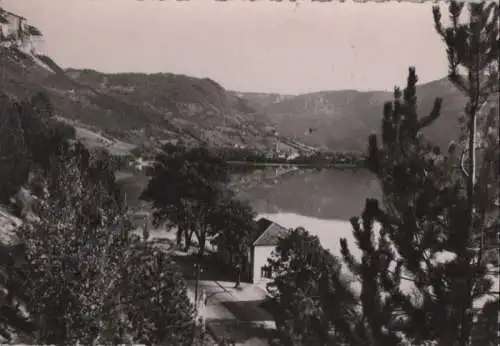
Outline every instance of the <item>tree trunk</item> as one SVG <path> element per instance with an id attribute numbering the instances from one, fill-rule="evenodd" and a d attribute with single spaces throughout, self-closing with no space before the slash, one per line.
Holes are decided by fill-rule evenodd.
<path id="1" fill-rule="evenodd" d="M 469 119 L 468 132 L 468 144 L 469 154 L 468 152 L 467 182 L 468 222 L 470 246 L 475 247 L 471 240 L 474 239 L 475 227 L 474 228 L 475 205 L 476 164 L 476 135 L 477 115 L 478 107 L 477 96 L 475 96 L 468 115 Z M 459 343 L 462 346 L 466 346 L 470 344 L 470 338 L 473 325 L 473 300 L 472 293 L 475 280 L 476 272 L 473 267 L 472 273 L 468 273 L 466 289 L 464 300 L 465 306 L 463 307 Z M 480 248 L 478 257 L 476 260 L 478 264 L 481 261 L 482 249 Z M 470 267 L 476 265 L 471 260 L 466 259 Z M 482 240 L 480 246 L 482 248 Z"/>
<path id="2" fill-rule="evenodd" d="M 205 231 L 202 231 L 198 240 L 199 240 L 199 258 L 201 259 L 203 256 L 205 252 L 206 244 L 206 235 Z"/>
<path id="3" fill-rule="evenodd" d="M 182 243 L 182 236 L 184 233 L 184 232 L 183 228 L 179 227 L 177 230 L 176 235 L 176 243 L 178 247 L 180 247 Z"/>
<path id="4" fill-rule="evenodd" d="M 185 237 L 185 251 L 187 252 L 189 249 L 190 248 L 192 239 L 193 231 L 185 229 L 187 230 L 184 231 Z"/>

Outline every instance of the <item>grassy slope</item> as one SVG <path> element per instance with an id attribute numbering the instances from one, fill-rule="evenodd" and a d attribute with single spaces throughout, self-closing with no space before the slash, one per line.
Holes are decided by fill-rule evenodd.
<path id="1" fill-rule="evenodd" d="M 80 70 L 68 69 L 67 73 L 72 79 L 83 85 L 88 86 L 94 90 L 119 100 L 125 100 L 136 105 L 140 104 L 145 109 L 155 115 L 160 124 L 170 123 L 188 133 L 193 134 L 201 141 L 218 146 L 227 146 L 235 143 L 255 147 L 269 147 L 274 140 L 267 129 L 266 118 L 254 110 L 243 100 L 229 93 L 218 84 L 210 79 L 200 79 L 182 75 L 168 74 L 149 74 L 133 73 L 105 74 L 90 70 Z"/>
<path id="2" fill-rule="evenodd" d="M 203 143 L 216 146 L 227 146 L 235 143 L 263 149 L 272 148 L 275 138 L 269 130 L 267 118 L 249 106 L 246 101 L 228 92 L 215 82 L 209 79 L 199 79 L 181 75 L 165 74 L 144 74 L 128 73 L 108 75 L 89 70 L 70 70 L 64 71 L 49 57 L 40 55 L 36 56 L 15 52 L 10 49 L 2 48 L 0 63 L 2 74 L 2 91 L 19 98 L 24 98 L 38 91 L 46 93 L 54 104 L 57 114 L 92 132 L 99 132 L 132 144 L 149 144 L 158 140 L 180 139 L 189 143 Z M 84 140 L 89 140 L 89 136 L 82 130 Z"/>

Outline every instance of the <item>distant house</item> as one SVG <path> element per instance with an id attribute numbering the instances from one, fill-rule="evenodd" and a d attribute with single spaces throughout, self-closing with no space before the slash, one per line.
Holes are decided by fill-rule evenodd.
<path id="1" fill-rule="evenodd" d="M 26 31 L 27 27 L 26 18 L 20 16 L 8 11 L 2 10 L 0 14 L 7 22 L 0 21 L 1 34 L 5 37 L 12 35 L 17 39 L 20 39 L 19 34 L 24 31 Z"/>
<path id="2" fill-rule="evenodd" d="M 264 267 L 268 265 L 268 260 L 278 244 L 279 240 L 287 235 L 289 231 L 288 229 L 280 225 L 265 218 L 262 218 L 257 221 L 258 228 L 260 234 L 257 239 L 253 242 L 251 252 L 251 265 L 252 271 L 251 282 L 256 283 L 263 280 L 268 280 L 272 277 L 270 272 Z"/>
<path id="3" fill-rule="evenodd" d="M 265 218 L 262 218 L 256 221 L 258 231 L 257 236 L 250 247 L 247 249 L 246 258 L 242 266 L 242 280 L 257 283 L 271 279 L 271 273 L 265 268 L 272 253 L 281 238 L 287 235 L 288 229 Z M 233 267 L 236 262 L 236 255 L 227 250 L 224 246 L 217 246 L 217 253 L 220 259 L 227 265 Z"/>
<path id="4" fill-rule="evenodd" d="M 22 49 L 25 53 L 30 52 L 37 54 L 39 54 L 43 45 L 42 33 L 36 28 L 28 24 L 25 18 L 14 13 L 4 10 L 0 7 L 0 46 L 7 47 L 16 46 L 18 49 Z"/>
<path id="5" fill-rule="evenodd" d="M 297 152 L 295 152 L 291 154 L 287 157 L 287 160 L 292 160 L 300 157 L 301 155 Z"/>
<path id="6" fill-rule="evenodd" d="M 155 160 L 153 159 L 146 159 L 146 160 L 141 157 L 140 156 L 137 160 L 136 158 L 134 165 L 136 170 L 141 171 L 145 170 L 143 169 L 151 168 L 154 166 Z"/>

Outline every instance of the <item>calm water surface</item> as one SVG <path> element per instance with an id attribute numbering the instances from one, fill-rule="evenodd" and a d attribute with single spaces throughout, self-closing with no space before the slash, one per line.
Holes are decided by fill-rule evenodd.
<path id="1" fill-rule="evenodd" d="M 242 198 L 249 200 L 259 216 L 267 218 L 289 228 L 303 227 L 312 234 L 316 235 L 320 238 L 322 245 L 336 255 L 340 255 L 340 238 L 347 238 L 354 256 L 359 252 L 353 242 L 352 229 L 349 219 L 362 213 L 366 198 L 381 198 L 381 191 L 377 181 L 373 175 L 366 171 L 356 171 L 324 170 L 320 172 L 311 171 L 289 176 L 271 185 L 262 185 L 241 194 Z"/>
<path id="2" fill-rule="evenodd" d="M 352 238 L 352 229 L 349 222 L 349 218 L 360 215 L 364 207 L 365 199 L 371 197 L 380 198 L 381 194 L 378 183 L 373 175 L 367 171 L 333 170 L 314 171 L 304 170 L 278 179 L 271 183 L 263 183 L 247 191 L 240 193 L 240 197 L 249 201 L 258 214 L 276 222 L 288 228 L 303 227 L 311 233 L 319 236 L 323 246 L 329 249 L 335 254 L 339 254 L 339 239 L 343 237 Z M 138 197 L 147 183 L 147 179 L 143 177 L 130 179 L 130 174 L 121 173 L 117 177 L 121 182 L 123 191 L 127 196 L 130 207 L 137 206 Z"/>
<path id="3" fill-rule="evenodd" d="M 367 171 L 358 171 L 324 170 L 320 172 L 314 171 L 304 171 L 299 174 L 294 174 L 279 180 L 274 184 L 263 184 L 241 194 L 241 197 L 250 201 L 257 212 L 262 213 L 291 213 L 324 220 L 339 220 L 348 221 L 350 217 L 360 214 L 364 206 L 365 199 L 371 197 L 380 198 L 381 194 L 378 183 L 374 176 Z"/>

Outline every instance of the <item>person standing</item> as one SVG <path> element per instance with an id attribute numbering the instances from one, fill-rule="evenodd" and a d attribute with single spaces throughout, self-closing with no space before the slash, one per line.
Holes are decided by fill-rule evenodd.
<path id="1" fill-rule="evenodd" d="M 241 269 L 241 267 L 239 263 L 235 266 L 236 281 L 235 288 L 239 288 L 240 286 Z"/>

